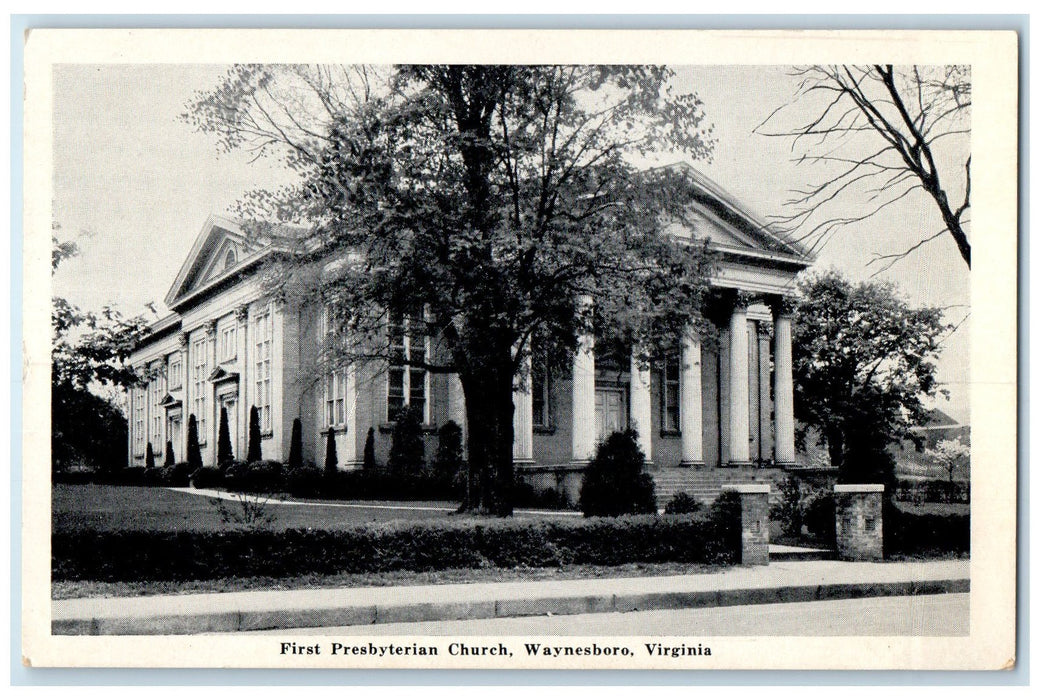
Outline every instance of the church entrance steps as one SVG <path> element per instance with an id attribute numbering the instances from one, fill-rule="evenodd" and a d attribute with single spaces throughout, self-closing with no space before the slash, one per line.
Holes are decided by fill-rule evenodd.
<path id="1" fill-rule="evenodd" d="M 782 468 L 749 466 L 744 467 L 652 467 L 648 470 L 654 480 L 658 505 L 662 509 L 678 493 L 683 492 L 707 504 L 715 500 L 725 487 L 734 485 L 757 484 L 767 483 L 771 484 L 770 501 L 775 503 L 779 498 L 779 484 L 785 479 L 785 472 Z"/>

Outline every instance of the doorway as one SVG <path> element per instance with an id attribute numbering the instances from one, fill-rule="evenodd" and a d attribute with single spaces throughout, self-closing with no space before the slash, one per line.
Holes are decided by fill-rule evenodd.
<path id="1" fill-rule="evenodd" d="M 624 430 L 627 426 L 627 416 L 625 396 L 623 389 L 609 389 L 597 388 L 595 394 L 595 406 L 597 442 L 603 442 L 611 433 Z"/>

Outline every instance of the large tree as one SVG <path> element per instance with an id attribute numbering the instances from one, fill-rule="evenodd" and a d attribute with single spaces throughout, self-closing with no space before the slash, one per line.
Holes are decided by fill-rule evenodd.
<path id="1" fill-rule="evenodd" d="M 807 276 L 799 282 L 800 300 L 797 304 L 793 340 L 795 395 L 795 414 L 804 429 L 815 426 L 826 443 L 833 466 L 839 467 L 843 481 L 886 479 L 885 469 L 892 463 L 887 450 L 893 441 L 911 437 L 910 428 L 923 423 L 927 413 L 923 400 L 938 394 L 935 363 L 942 341 L 952 328 L 943 322 L 941 308 L 912 308 L 901 298 L 892 284 L 879 282 L 852 283 L 834 271 Z"/>
<path id="2" fill-rule="evenodd" d="M 683 168 L 640 168 L 660 152 L 692 159 L 709 157 L 713 143 L 699 100 L 692 94 L 672 94 L 669 69 L 649 66 L 452 66 L 344 67 L 233 67 L 216 88 L 196 95 L 185 117 L 200 129 L 217 135 L 222 149 L 249 149 L 259 157 L 278 153 L 297 177 L 281 190 L 253 192 L 238 205 L 240 218 L 295 226 L 252 225 L 253 232 L 283 252 L 268 272 L 274 295 L 298 303 L 318 303 L 331 310 L 325 368 L 360 361 L 391 361 L 434 372 L 458 372 L 467 403 L 469 471 L 464 510 L 509 515 L 512 482 L 513 394 L 534 347 L 558 357 L 575 348 L 582 337 L 609 326 L 612 335 L 649 358 L 662 343 L 674 343 L 695 314 L 706 291 L 708 258 L 701 242 L 666 235 L 668 225 L 684 221 L 693 193 Z M 400 337 L 431 338 L 430 352 L 402 352 Z"/>
<path id="3" fill-rule="evenodd" d="M 968 66 L 902 66 L 876 65 L 813 65 L 793 70 L 800 82 L 794 99 L 775 110 L 756 132 L 790 139 L 798 162 L 814 166 L 819 172 L 812 185 L 794 191 L 777 223 L 779 227 L 818 248 L 844 227 L 870 219 L 895 204 L 907 201 L 931 208 L 937 215 L 934 230 L 910 232 L 912 243 L 894 254 L 877 255 L 874 261 L 885 268 L 931 240 L 948 236 L 969 269 L 971 252 L 969 236 L 971 179 L 970 130 L 971 82 Z"/>

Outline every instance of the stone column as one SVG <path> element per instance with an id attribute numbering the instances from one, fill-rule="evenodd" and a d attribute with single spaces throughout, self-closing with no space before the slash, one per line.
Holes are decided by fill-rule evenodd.
<path id="1" fill-rule="evenodd" d="M 513 393 L 513 455 L 514 463 L 533 463 L 533 398 L 531 390 L 531 359 L 528 355 L 524 360 L 520 381 L 520 387 L 515 389 Z"/>
<path id="2" fill-rule="evenodd" d="M 749 459 L 753 464 L 761 461 L 761 445 L 760 441 L 761 427 L 760 421 L 761 415 L 760 409 L 761 401 L 759 378 L 759 368 L 761 361 L 759 353 L 758 332 L 759 321 L 748 320 L 748 379 L 749 401 Z"/>
<path id="3" fill-rule="evenodd" d="M 774 438 L 775 463 L 779 465 L 790 465 L 795 463 L 793 400 L 793 367 L 791 343 L 791 311 L 783 304 L 778 304 L 774 310 Z"/>
<path id="4" fill-rule="evenodd" d="M 215 465 L 216 458 L 217 442 L 219 431 L 219 413 L 217 399 L 216 388 L 214 384 L 204 380 L 204 385 L 207 392 L 207 409 L 210 415 L 207 416 L 208 422 L 207 450 L 211 452 L 211 459 Z M 209 359 L 207 363 L 207 369 L 211 374 L 218 366 L 219 358 L 217 344 L 217 319 L 208 322 L 206 327 L 207 350 Z"/>
<path id="5" fill-rule="evenodd" d="M 190 362 L 190 333 L 182 332 L 179 338 L 181 350 L 182 376 L 182 390 L 183 394 L 181 417 L 181 443 L 179 449 L 180 461 L 187 461 L 188 430 L 189 418 L 192 413 L 192 406 Z"/>
<path id="6" fill-rule="evenodd" d="M 701 347 L 699 338 L 694 331 L 689 330 L 684 335 L 681 357 L 680 394 L 681 462 L 683 466 L 703 467 L 702 402 Z"/>
<path id="7" fill-rule="evenodd" d="M 768 332 L 761 322 L 758 326 L 759 364 L 758 368 L 759 396 L 759 457 L 762 462 L 770 462 L 773 458 L 772 423 L 771 412 L 770 385 L 770 340 Z"/>
<path id="8" fill-rule="evenodd" d="M 642 366 L 637 349 L 633 349 L 630 362 L 629 413 L 630 424 L 638 433 L 639 445 L 645 456 L 647 463 L 652 463 L 652 407 L 649 366 Z"/>
<path id="9" fill-rule="evenodd" d="M 770 488 L 769 484 L 727 485 L 724 490 L 737 492 L 740 500 L 741 554 L 740 563 L 754 565 L 769 565 L 769 496 Z"/>
<path id="10" fill-rule="evenodd" d="M 357 401 L 356 372 L 354 363 L 348 365 L 342 370 L 344 375 L 344 414 L 345 428 L 343 432 L 343 440 L 337 446 L 338 451 L 342 443 L 342 450 L 339 454 L 340 470 L 348 470 L 358 465 L 357 452 L 358 433 L 356 423 L 356 405 Z"/>
<path id="11" fill-rule="evenodd" d="M 877 561 L 883 559 L 883 542 L 882 499 L 884 488 L 883 484 L 838 484 L 834 486 L 835 506 L 836 543 L 839 557 L 844 560 L 861 561 Z"/>
<path id="12" fill-rule="evenodd" d="M 596 444 L 595 419 L 595 364 L 594 351 L 595 341 L 593 336 L 587 335 L 580 338 L 573 359 L 572 384 L 572 461 L 584 464 L 593 458 Z M 583 297 L 582 303 L 591 307 L 592 302 L 591 297 Z"/>
<path id="13" fill-rule="evenodd" d="M 243 304 L 236 309 L 238 344 L 237 348 L 239 372 L 239 382 L 237 406 L 238 434 L 236 438 L 235 454 L 239 459 L 244 460 L 248 447 L 249 406 L 247 399 L 250 374 L 249 370 L 248 337 L 249 313 L 249 304 Z"/>
<path id="14" fill-rule="evenodd" d="M 749 449 L 749 390 L 748 331 L 746 301 L 738 298 L 735 302 L 730 321 L 729 366 L 730 371 L 729 394 L 729 466 L 746 466 L 750 464 Z"/>

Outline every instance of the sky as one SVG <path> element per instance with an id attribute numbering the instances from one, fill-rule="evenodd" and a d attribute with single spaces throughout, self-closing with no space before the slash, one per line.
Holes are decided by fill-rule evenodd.
<path id="1" fill-rule="evenodd" d="M 225 214 L 245 192 L 259 186 L 277 186 L 286 176 L 271 160 L 251 163 L 243 153 L 218 153 L 214 137 L 196 132 L 179 118 L 195 91 L 213 87 L 225 66 L 165 64 L 127 65 L 67 65 L 55 67 L 54 189 L 53 218 L 61 228 L 60 237 L 77 240 L 81 253 L 63 264 L 53 278 L 54 293 L 85 309 L 97 310 L 108 304 L 131 316 L 143 312 L 149 302 L 165 313 L 162 301 L 209 214 Z M 790 191 L 817 179 L 812 165 L 794 165 L 789 140 L 754 134 L 754 128 L 779 106 L 790 100 L 798 84 L 783 68 L 770 66 L 676 67 L 675 90 L 698 93 L 717 140 L 711 162 L 695 161 L 695 166 L 762 218 L 780 212 Z M 915 251 L 877 278 L 895 281 L 911 304 L 948 307 L 947 322 L 962 324 L 945 342 L 937 374 L 950 399 L 939 399 L 935 405 L 963 423 L 969 421 L 968 380 L 970 286 L 968 271 L 949 236 L 943 236 Z M 905 202 L 864 223 L 846 227 L 819 252 L 815 267 L 836 269 L 854 280 L 865 280 L 877 269 L 866 266 L 873 255 L 900 252 L 941 225 L 933 205 L 922 198 Z"/>

